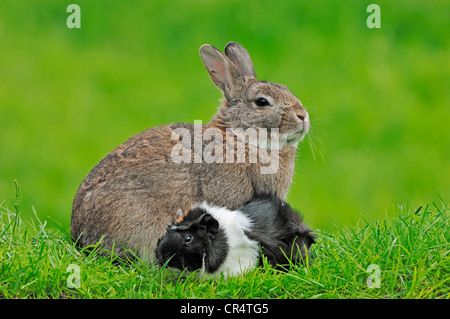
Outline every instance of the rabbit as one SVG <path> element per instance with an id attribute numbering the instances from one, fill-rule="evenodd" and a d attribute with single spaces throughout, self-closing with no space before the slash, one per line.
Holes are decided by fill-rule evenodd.
<path id="1" fill-rule="evenodd" d="M 306 255 L 310 256 L 309 249 L 315 241 L 315 236 L 312 232 L 302 221 L 299 215 L 285 202 L 273 195 L 256 195 L 251 202 L 233 211 L 224 207 L 212 206 L 205 202 L 195 206 L 182 217 L 173 222 L 167 229 L 165 236 L 158 240 L 156 255 L 159 264 L 182 271 L 185 269 L 189 272 L 198 271 L 197 275 L 201 277 L 209 276 L 214 277 L 222 273 L 227 277 L 237 275 L 260 264 L 264 255 L 270 264 L 276 267 L 291 263 L 300 263 L 306 259 Z"/>
<path id="2" fill-rule="evenodd" d="M 225 54 L 207 43 L 199 49 L 201 59 L 213 82 L 222 92 L 224 97 L 217 113 L 209 123 L 200 126 L 200 132 L 195 132 L 196 124 L 177 123 L 150 128 L 132 137 L 105 156 L 83 180 L 74 198 L 71 219 L 71 235 L 80 247 L 85 247 L 98 243 L 100 239 L 103 248 L 115 254 L 129 256 L 134 254 L 147 261 L 155 261 L 155 250 L 158 239 L 164 235 L 167 226 L 171 221 L 173 212 L 199 202 L 206 201 L 212 205 L 225 206 L 232 210 L 241 206 L 250 200 L 255 192 L 276 192 L 282 199 L 286 199 L 286 195 L 293 178 L 297 145 L 304 137 L 310 127 L 309 115 L 298 98 L 292 94 L 286 86 L 257 80 L 251 59 L 246 49 L 237 43 L 231 41 L 225 48 Z M 260 173 L 267 164 L 260 159 L 253 163 L 248 158 L 240 162 L 221 162 L 207 163 L 200 158 L 195 151 L 187 155 L 195 161 L 180 162 L 174 161 L 174 150 L 188 138 L 177 133 L 181 130 L 195 136 L 200 135 L 201 147 L 210 145 L 201 135 L 212 129 L 226 137 L 219 146 L 224 148 L 233 143 L 232 158 L 236 159 L 239 154 L 248 154 L 251 149 L 264 150 L 269 154 L 278 156 L 277 171 L 265 174 Z M 229 137 L 228 130 L 250 129 L 279 129 L 279 143 L 253 143 L 241 140 L 238 135 Z M 192 145 L 187 144 L 186 149 L 192 150 Z"/>

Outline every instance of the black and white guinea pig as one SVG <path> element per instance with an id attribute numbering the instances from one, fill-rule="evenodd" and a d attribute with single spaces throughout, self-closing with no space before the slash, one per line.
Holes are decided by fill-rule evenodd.
<path id="1" fill-rule="evenodd" d="M 298 263 L 303 261 L 310 247 L 315 241 L 315 237 L 310 228 L 304 225 L 299 215 L 285 202 L 273 195 L 256 195 L 251 202 L 233 211 L 224 207 L 210 206 L 205 202 L 194 207 L 169 226 L 164 237 L 159 239 L 156 250 L 156 256 L 160 265 L 166 264 L 170 268 L 185 269 L 190 272 L 198 270 L 199 276 L 216 276 L 223 272 L 225 276 L 233 276 L 256 266 L 264 255 L 273 266 L 291 263 Z"/>

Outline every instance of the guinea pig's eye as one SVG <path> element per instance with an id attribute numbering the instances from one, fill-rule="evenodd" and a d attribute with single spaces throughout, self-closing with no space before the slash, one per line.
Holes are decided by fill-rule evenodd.
<path id="1" fill-rule="evenodd" d="M 192 241 L 192 236 L 189 235 L 185 237 L 185 243 L 188 243 Z"/>
<path id="2" fill-rule="evenodd" d="M 259 107 L 267 106 L 270 105 L 269 101 L 265 98 L 261 97 L 254 99 L 254 103 Z"/>

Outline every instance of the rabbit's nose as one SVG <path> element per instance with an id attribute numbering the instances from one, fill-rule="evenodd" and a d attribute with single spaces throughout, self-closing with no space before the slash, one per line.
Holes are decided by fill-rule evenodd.
<path id="1" fill-rule="evenodd" d="M 305 109 L 301 108 L 303 109 L 300 109 L 300 110 L 296 112 L 297 117 L 303 122 L 308 118 L 308 114 Z"/>

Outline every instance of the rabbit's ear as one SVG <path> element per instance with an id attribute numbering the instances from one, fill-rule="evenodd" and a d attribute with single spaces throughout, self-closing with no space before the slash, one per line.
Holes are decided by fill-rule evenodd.
<path id="1" fill-rule="evenodd" d="M 214 47 L 208 44 L 204 44 L 199 50 L 200 56 L 212 80 L 217 87 L 223 91 L 224 95 L 228 98 L 232 95 L 232 91 L 236 88 L 238 88 L 244 84 L 245 79 L 241 73 L 233 63 L 224 54 Z"/>
<path id="2" fill-rule="evenodd" d="M 225 48 L 225 54 L 236 66 L 241 72 L 245 76 L 252 77 L 256 78 L 256 74 L 250 56 L 248 52 L 244 47 L 239 44 L 235 42 L 229 42 Z"/>

